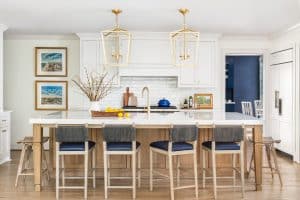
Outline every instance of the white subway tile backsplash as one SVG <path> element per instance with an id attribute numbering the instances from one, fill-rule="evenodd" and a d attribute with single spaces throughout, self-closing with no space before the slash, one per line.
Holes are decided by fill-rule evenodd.
<path id="1" fill-rule="evenodd" d="M 170 101 L 172 105 L 179 107 L 183 103 L 184 99 L 194 95 L 194 93 L 213 92 L 211 89 L 199 88 L 177 88 L 177 77 L 121 77 L 121 81 L 120 83 L 121 87 L 113 89 L 111 93 L 105 98 L 104 98 L 102 102 L 104 106 L 123 107 L 123 94 L 126 90 L 126 86 L 130 88 L 130 92 L 133 92 L 137 97 L 139 107 L 146 105 L 146 98 L 143 98 L 141 92 L 144 86 L 149 87 L 150 93 L 150 105 L 157 105 L 158 101 L 162 98 L 166 98 Z"/>

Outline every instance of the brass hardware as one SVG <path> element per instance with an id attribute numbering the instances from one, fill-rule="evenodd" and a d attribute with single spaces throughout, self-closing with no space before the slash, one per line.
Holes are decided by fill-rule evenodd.
<path id="1" fill-rule="evenodd" d="M 122 10 L 118 9 L 112 9 L 112 13 L 114 13 L 116 15 L 120 14 L 121 12 L 122 14 Z"/>
<path id="2" fill-rule="evenodd" d="M 186 8 L 181 8 L 177 10 L 183 15 L 185 15 L 190 11 Z"/>

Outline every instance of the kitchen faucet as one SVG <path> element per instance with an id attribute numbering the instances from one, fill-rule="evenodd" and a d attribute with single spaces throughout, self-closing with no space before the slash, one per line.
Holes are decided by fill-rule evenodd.
<path id="1" fill-rule="evenodd" d="M 147 92 L 147 113 L 149 117 L 150 114 L 150 107 L 149 92 L 149 88 L 148 87 L 144 87 L 142 90 L 142 97 L 144 97 L 144 94 L 146 90 Z"/>

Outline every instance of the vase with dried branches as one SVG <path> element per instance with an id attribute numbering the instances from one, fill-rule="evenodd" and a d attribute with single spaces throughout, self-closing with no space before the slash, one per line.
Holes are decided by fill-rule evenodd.
<path id="1" fill-rule="evenodd" d="M 108 77 L 108 73 L 107 72 L 101 73 L 93 72 L 89 72 L 85 67 L 84 75 L 83 79 L 78 75 L 72 78 L 72 81 L 75 86 L 86 96 L 87 96 L 90 101 L 90 107 L 89 111 L 99 111 L 101 110 L 100 101 L 109 94 L 112 90 L 112 86 L 115 75 L 111 77 Z"/>

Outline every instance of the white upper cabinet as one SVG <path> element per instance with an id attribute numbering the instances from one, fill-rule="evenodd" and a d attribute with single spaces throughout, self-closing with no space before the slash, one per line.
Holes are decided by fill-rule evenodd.
<path id="1" fill-rule="evenodd" d="M 97 73 L 107 72 L 108 74 L 107 78 L 110 79 L 114 76 L 113 86 L 118 87 L 120 83 L 120 79 L 118 69 L 118 67 L 105 67 L 103 63 L 103 53 L 102 44 L 100 38 L 100 34 L 77 34 L 80 38 L 80 76 L 84 78 L 85 74 L 85 70 L 86 68 L 88 72 L 99 72 Z"/>
<path id="2" fill-rule="evenodd" d="M 178 77 L 178 87 L 215 87 L 214 73 L 216 58 L 216 51 L 217 37 L 213 36 L 210 36 L 200 40 L 199 47 L 199 60 L 196 67 L 177 67 L 172 65 L 171 58 L 171 47 L 168 33 L 157 33 L 150 32 L 146 33 L 132 33 L 132 43 L 128 66 L 116 67 L 109 67 L 111 66 L 104 67 L 103 62 L 103 51 L 100 36 L 100 34 L 77 34 L 80 38 L 80 71 L 81 75 L 84 75 L 84 66 L 90 71 L 108 71 L 110 76 L 116 75 L 114 86 L 120 86 L 120 76 L 140 76 L 163 77 Z"/>
<path id="3" fill-rule="evenodd" d="M 178 78 L 178 87 L 214 87 L 214 73 L 215 69 L 216 53 L 216 42 L 214 41 L 200 41 L 199 46 L 198 64 L 194 67 L 186 67 L 184 66 L 180 67 Z"/>

